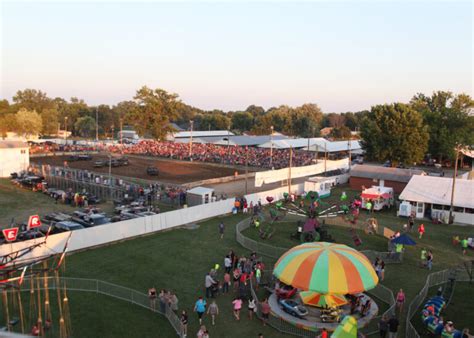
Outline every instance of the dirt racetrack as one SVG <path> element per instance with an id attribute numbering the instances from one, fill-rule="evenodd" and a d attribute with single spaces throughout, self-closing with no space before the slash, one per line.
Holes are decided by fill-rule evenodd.
<path id="1" fill-rule="evenodd" d="M 129 157 L 129 166 L 112 167 L 112 174 L 117 175 L 158 181 L 165 183 L 183 184 L 201 180 L 229 176 L 233 176 L 236 170 L 241 174 L 245 171 L 227 167 L 197 162 L 192 163 L 179 161 L 162 159 L 141 157 Z M 108 174 L 109 167 L 94 168 L 93 163 L 97 160 L 107 160 L 108 156 L 98 155 L 93 155 L 92 161 L 79 161 L 67 162 L 69 167 L 104 173 Z M 45 157 L 31 158 L 30 162 L 40 164 L 47 164 L 57 166 L 63 166 L 65 161 L 67 161 L 67 156 L 56 156 L 54 157 Z M 156 166 L 159 170 L 159 176 L 151 176 L 147 175 L 146 170 L 148 166 Z"/>

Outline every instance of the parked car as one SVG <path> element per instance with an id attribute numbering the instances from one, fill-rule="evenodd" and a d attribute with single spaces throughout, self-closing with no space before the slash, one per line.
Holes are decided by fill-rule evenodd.
<path id="1" fill-rule="evenodd" d="M 299 318 L 303 318 L 308 314 L 308 310 L 304 306 L 299 304 L 295 301 L 290 299 L 281 299 L 280 298 L 279 303 L 283 310 L 291 315 L 296 317 Z"/>
<path id="2" fill-rule="evenodd" d="M 57 222 L 53 224 L 53 227 L 60 232 L 71 231 L 77 230 L 84 229 L 84 226 L 76 222 L 72 221 L 60 221 L 62 222 Z"/>
<path id="3" fill-rule="evenodd" d="M 129 161 L 127 157 L 122 157 L 117 159 L 120 165 L 124 166 L 128 166 L 129 165 Z"/>
<path id="4" fill-rule="evenodd" d="M 85 161 L 92 160 L 92 156 L 88 154 L 79 154 L 78 156 L 77 154 L 77 159 L 83 161 Z"/>
<path id="5" fill-rule="evenodd" d="M 108 165 L 108 161 L 98 160 L 96 161 L 95 161 L 93 165 L 95 168 L 99 168 L 104 167 L 107 165 Z"/>
<path id="6" fill-rule="evenodd" d="M 157 167 L 149 166 L 146 171 L 148 175 L 153 176 L 157 176 L 159 175 L 159 171 Z"/>
<path id="7" fill-rule="evenodd" d="M 358 164 L 362 164 L 364 163 L 363 158 L 364 157 L 359 157 L 361 156 L 357 157 L 353 159 L 352 160 L 352 165 Z"/>
<path id="8" fill-rule="evenodd" d="M 72 216 L 72 220 L 75 222 L 85 227 L 89 227 L 106 224 L 111 222 L 110 218 L 103 214 L 93 214 L 87 215 Z"/>
<path id="9" fill-rule="evenodd" d="M 392 165 L 392 164 L 390 160 L 386 160 L 388 161 L 384 162 L 383 167 L 391 167 Z"/>

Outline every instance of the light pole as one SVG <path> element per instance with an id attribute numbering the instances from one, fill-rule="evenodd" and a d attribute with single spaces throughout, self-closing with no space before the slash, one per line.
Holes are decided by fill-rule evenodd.
<path id="1" fill-rule="evenodd" d="M 120 144 L 123 145 L 123 120 L 124 119 L 120 118 Z"/>
<path id="2" fill-rule="evenodd" d="M 192 120 L 190 120 L 190 133 L 189 150 L 189 156 L 191 161 L 192 159 L 192 148 L 193 136 L 192 132 L 193 134 L 193 125 L 194 121 Z"/>
<path id="3" fill-rule="evenodd" d="M 273 167 L 273 158 L 272 160 L 273 156 L 273 133 L 274 129 L 273 125 L 269 128 L 271 129 L 271 133 L 270 137 L 271 141 L 270 148 L 270 167 Z"/>
<path id="4" fill-rule="evenodd" d="M 248 195 L 248 146 L 246 146 L 246 151 L 245 168 L 245 194 Z"/>
<path id="5" fill-rule="evenodd" d="M 65 144 L 67 147 L 67 122 L 68 118 L 69 117 L 65 116 Z"/>
<path id="6" fill-rule="evenodd" d="M 351 143 L 349 138 L 348 143 L 348 147 L 349 163 L 349 171 L 351 168 Z"/>
<path id="7" fill-rule="evenodd" d="M 459 153 L 461 151 L 461 147 L 460 145 L 456 145 L 455 150 L 456 154 L 455 159 L 455 168 L 453 178 L 451 196 L 450 206 L 449 217 L 449 224 L 452 224 L 454 220 L 453 219 L 453 214 L 452 216 L 453 210 L 454 198 L 455 188 L 456 178 L 458 169 L 458 165 Z"/>
<path id="8" fill-rule="evenodd" d="M 97 142 L 99 138 L 98 137 L 98 110 L 97 106 L 95 110 L 96 116 L 96 140 Z"/>

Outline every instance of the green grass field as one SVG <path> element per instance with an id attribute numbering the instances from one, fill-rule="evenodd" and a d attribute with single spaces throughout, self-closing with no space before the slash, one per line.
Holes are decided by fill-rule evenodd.
<path id="1" fill-rule="evenodd" d="M 198 295 L 204 295 L 204 275 L 216 263 L 223 265 L 223 258 L 230 249 L 241 255 L 250 254 L 235 241 L 235 224 L 244 219 L 242 215 L 217 218 L 200 223 L 200 228 L 193 230 L 177 229 L 70 255 L 67 259 L 66 276 L 99 279 L 145 292 L 150 287 L 170 289 L 178 293 L 179 307 L 188 311 L 190 315 L 189 337 L 195 336 L 198 328 L 197 317 L 191 310 Z M 173 329 L 164 318 L 128 303 L 98 295 L 74 292 L 71 296 L 71 310 L 72 324 L 75 337 L 174 337 Z M 419 250 L 424 246 L 434 251 L 434 271 L 456 265 L 466 259 L 472 259 L 474 255 L 472 250 L 466 258 L 462 256 L 459 247 L 452 247 L 451 237 L 456 234 L 461 236 L 472 233 L 472 228 L 466 227 L 427 224 L 426 235 L 415 248 L 407 248 L 404 263 L 386 266 L 386 280 L 382 283 L 395 291 L 401 287 L 407 291 L 407 305 L 421 288 L 429 272 L 418 267 Z M 247 312 L 245 307 L 240 323 L 232 319 L 231 294 L 217 298 L 221 313 L 215 327 L 211 326 L 209 317 L 204 319 L 212 337 L 256 337 L 260 331 L 267 337 L 285 337 L 272 328 L 264 327 L 255 319 L 251 322 L 246 318 Z M 46 208 L 55 203 L 48 198 L 40 195 L 10 187 L 8 182 L 1 182 L 0 201 L 9 200 L 5 193 L 14 194 L 19 199 L 6 210 L 2 209 L 2 217 L 8 219 L 25 205 L 31 206 L 23 214 L 28 215 L 33 210 L 40 210 L 39 205 Z M 293 221 L 278 224 L 275 236 L 265 243 L 277 246 L 291 247 L 299 243 L 289 238 L 296 228 Z M 384 238 L 359 232 L 364 244 L 359 249 L 386 250 L 387 242 Z M 348 228 L 332 227 L 329 232 L 341 243 L 353 245 Z M 382 222 L 396 229 L 402 225 L 404 221 L 387 212 Z M 462 303 L 456 300 L 448 311 L 457 311 L 454 315 L 468 318 Z M 222 219 L 226 226 L 224 240 L 219 239 L 218 224 Z M 469 287 L 463 291 L 466 299 L 474 297 L 473 289 Z M 255 229 L 248 229 L 245 235 L 258 239 Z M 271 267 L 272 259 L 267 259 L 267 266 Z"/>

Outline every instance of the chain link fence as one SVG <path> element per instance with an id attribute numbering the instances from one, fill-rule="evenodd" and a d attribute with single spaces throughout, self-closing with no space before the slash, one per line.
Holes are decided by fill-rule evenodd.
<path id="1" fill-rule="evenodd" d="M 58 287 L 67 289 L 68 291 L 91 292 L 108 296 L 128 302 L 164 316 L 165 316 L 179 337 L 184 337 L 184 335 L 180 319 L 176 313 L 166 304 L 165 309 L 163 313 L 160 306 L 154 306 L 147 294 L 125 287 L 115 284 L 99 280 L 93 279 L 62 277 L 58 279 L 54 277 L 48 277 L 46 283 L 44 277 L 40 277 L 42 290 L 46 284 L 50 290 L 54 290 Z M 25 282 L 21 291 L 30 291 L 30 283 Z"/>
<path id="2" fill-rule="evenodd" d="M 412 323 L 412 319 L 420 307 L 427 297 L 429 291 L 432 287 L 441 285 L 447 283 L 455 276 L 455 281 L 465 282 L 467 281 L 471 281 L 471 277 L 468 272 L 466 268 L 458 267 L 454 269 L 448 269 L 432 273 L 427 277 L 425 284 L 418 294 L 414 297 L 412 301 L 409 305 L 407 313 L 406 328 L 405 336 L 408 338 L 419 338 L 420 335 L 415 328 Z"/>

